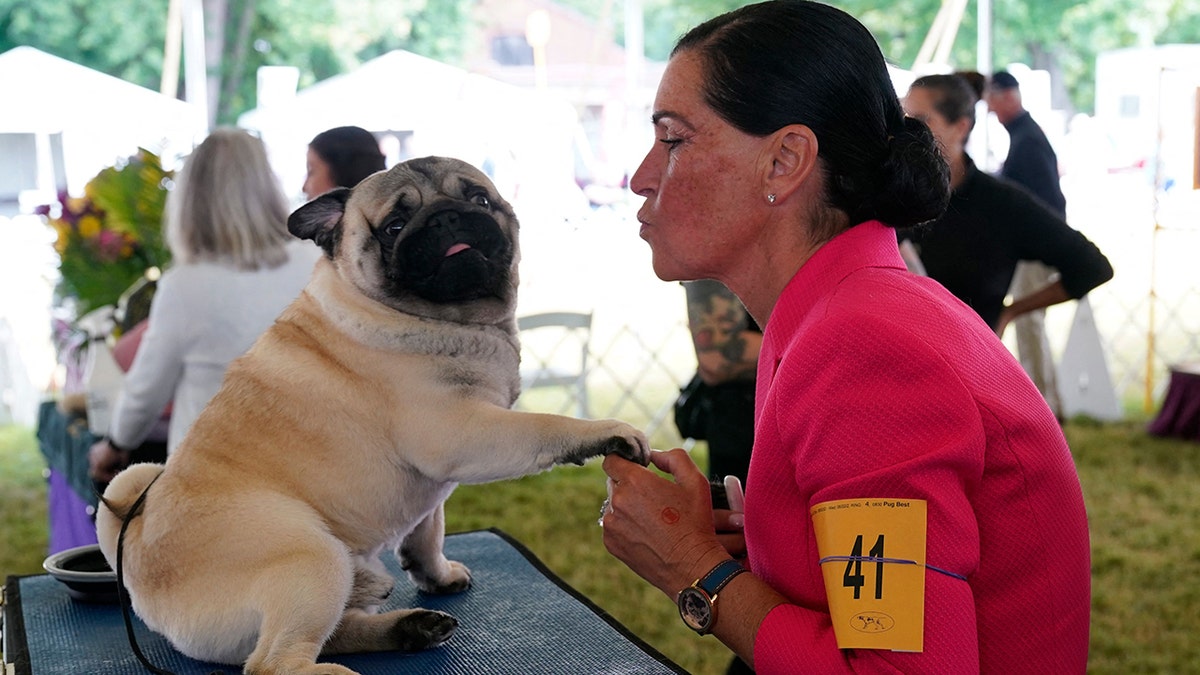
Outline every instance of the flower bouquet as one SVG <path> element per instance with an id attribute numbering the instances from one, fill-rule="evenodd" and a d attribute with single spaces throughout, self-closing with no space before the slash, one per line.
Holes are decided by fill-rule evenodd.
<path id="1" fill-rule="evenodd" d="M 116 305 L 121 295 L 152 268 L 160 268 L 169 261 L 170 255 L 162 237 L 162 222 L 167 193 L 171 187 L 173 172 L 164 170 L 159 157 L 147 149 L 139 149 L 137 154 L 102 171 L 85 186 L 84 196 L 75 198 L 61 191 L 56 203 L 39 207 L 37 211 L 57 233 L 55 247 L 60 256 L 60 280 L 58 294 L 61 300 L 73 303 L 76 317 L 106 305 Z"/>
<path id="2" fill-rule="evenodd" d="M 167 193 L 172 186 L 173 172 L 164 170 L 159 156 L 140 147 L 137 154 L 103 170 L 86 184 L 82 198 L 60 192 L 56 203 L 42 206 L 36 210 L 57 233 L 55 246 L 60 258 L 60 276 L 52 329 L 60 363 L 64 368 L 62 408 L 77 414 L 92 409 L 97 387 L 92 381 L 97 359 L 111 356 L 107 342 L 120 335 L 121 329 L 133 327 L 117 324 L 116 310 L 123 296 L 135 295 L 133 287 L 143 288 L 171 258 L 161 232 Z M 95 421 L 104 427 L 107 417 Z"/>

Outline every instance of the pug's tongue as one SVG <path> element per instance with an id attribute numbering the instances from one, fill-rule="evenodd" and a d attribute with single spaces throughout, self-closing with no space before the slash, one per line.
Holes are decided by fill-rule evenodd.
<path id="1" fill-rule="evenodd" d="M 459 242 L 461 243 L 456 243 L 446 250 L 444 257 L 449 257 L 461 252 L 467 250 L 471 248 L 468 244 L 463 243 Z"/>

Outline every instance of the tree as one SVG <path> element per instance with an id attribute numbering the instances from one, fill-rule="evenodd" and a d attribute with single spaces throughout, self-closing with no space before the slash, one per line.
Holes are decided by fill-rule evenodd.
<path id="1" fill-rule="evenodd" d="M 209 71 L 219 73 L 220 105 L 217 110 L 217 121 L 231 125 L 241 113 L 255 106 L 257 68 L 266 65 L 290 65 L 301 69 L 301 87 L 346 71 L 368 59 L 394 49 L 404 49 L 435 59 L 450 62 L 460 61 L 465 50 L 471 0 L 338 0 L 208 0 L 206 4 L 226 3 L 222 46 L 210 55 Z"/>
<path id="2" fill-rule="evenodd" d="M 364 60 L 398 47 L 448 62 L 461 60 L 469 33 L 471 0 L 228 0 L 202 0 L 206 16 L 211 120 L 219 124 L 233 124 L 241 113 L 255 106 L 257 68 L 264 65 L 289 65 L 301 69 L 301 87 L 351 69 Z M 0 53 L 24 44 L 154 90 L 160 89 L 167 27 L 166 0 L 56 0 L 47 3 L 24 0 L 0 0 Z M 69 104 L 70 92 L 64 92 L 64 101 L 55 104 Z"/>
<path id="3" fill-rule="evenodd" d="M 998 69 L 1010 63 L 1021 63 L 1051 73 L 1053 106 L 1072 112 L 1090 112 L 1094 109 L 1095 65 L 1099 53 L 1115 48 L 1184 42 L 1200 42 L 1200 17 L 1194 0 L 1026 0 L 1018 2 L 993 2 L 993 62 Z M 878 38 L 885 54 L 898 65 L 910 67 L 941 0 L 906 0 L 902 3 L 884 3 L 877 0 L 836 0 L 832 2 L 859 17 Z M 975 68 L 978 24 L 977 3 L 968 5 L 951 57 L 954 68 Z M 916 32 L 916 42 L 909 39 Z"/>
<path id="4" fill-rule="evenodd" d="M 1052 94 L 1055 106 L 1072 111 L 1092 111 L 1094 104 L 1095 61 L 1098 54 L 1108 49 L 1159 44 L 1200 42 L 1200 15 L 1195 0 L 1020 0 L 1013 2 L 993 2 L 993 62 L 998 68 L 1014 62 L 1050 71 L 1055 88 Z M 824 0 L 857 17 L 874 34 L 887 60 L 898 67 L 911 68 L 943 0 Z M 750 2 L 734 0 L 643 0 L 645 19 L 645 49 L 647 58 L 665 61 L 676 39 L 690 28 L 711 17 Z M 975 69 L 978 22 L 977 3 L 969 3 L 951 53 L 951 68 Z M 590 0 L 562 0 L 582 12 L 595 17 L 601 16 L 600 4 Z M 609 13 L 617 24 L 622 20 L 620 11 Z M 623 37 L 623 27 L 618 25 L 617 35 Z"/>
<path id="5" fill-rule="evenodd" d="M 102 3 L 91 0 L 56 0 L 52 2 L 30 2 L 26 0 L 0 0 L 0 53 L 20 45 L 29 45 L 46 52 L 152 89 L 158 90 L 166 22 L 165 4 L 143 0 L 106 0 Z M 70 105 L 70 92 L 63 92 L 64 101 L 52 102 L 58 105 Z"/>
<path id="6" fill-rule="evenodd" d="M 462 58 L 473 29 L 469 16 L 473 0 L 203 0 L 212 21 L 210 71 L 217 122 L 229 123 L 255 103 L 255 72 L 261 65 L 292 65 L 301 69 L 301 87 L 347 70 L 364 60 L 398 47 L 453 64 Z M 1051 71 L 1056 87 L 1055 105 L 1088 112 L 1093 108 L 1095 59 L 1101 51 L 1120 47 L 1200 42 L 1200 17 L 1195 0 L 1022 0 L 994 3 L 994 64 L 1018 62 Z M 149 88 L 159 89 L 166 25 L 165 0 L 58 0 L 43 2 L 0 0 L 0 52 L 18 45 L 29 45 Z M 896 66 L 911 67 L 942 0 L 828 0 L 859 18 L 875 35 L 886 58 Z M 665 61 L 676 39 L 689 28 L 710 17 L 748 3 L 737 0 L 644 0 L 646 57 Z M 977 18 L 973 2 L 965 14 L 951 56 L 955 68 L 975 68 Z M 587 15 L 613 23 L 613 33 L 623 39 L 621 0 L 559 0 Z"/>

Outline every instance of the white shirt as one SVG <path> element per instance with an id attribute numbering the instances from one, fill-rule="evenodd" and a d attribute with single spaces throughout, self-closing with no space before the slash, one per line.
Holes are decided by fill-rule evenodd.
<path id="1" fill-rule="evenodd" d="M 321 251 L 311 242 L 299 240 L 287 244 L 288 261 L 276 268 L 247 271 L 216 263 L 185 264 L 168 269 L 159 280 L 149 313 L 148 326 L 125 378 L 115 408 L 109 437 L 122 448 L 138 447 L 147 437 L 169 402 L 173 401 L 168 436 L 168 453 L 173 452 L 204 407 L 220 388 L 228 364 L 248 350 L 287 305 L 295 299 L 307 283 Z"/>

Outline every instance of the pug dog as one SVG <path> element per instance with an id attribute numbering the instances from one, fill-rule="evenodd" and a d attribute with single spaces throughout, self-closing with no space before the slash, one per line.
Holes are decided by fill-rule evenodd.
<path id="1" fill-rule="evenodd" d="M 515 310 L 519 257 L 517 217 L 483 172 L 455 159 L 426 156 L 373 175 L 352 189 L 336 189 L 295 210 L 287 225 L 294 235 L 315 241 L 324 251 L 305 290 L 246 354 L 230 365 L 221 389 L 165 464 L 139 464 L 119 473 L 106 490 L 96 519 L 101 550 L 115 570 L 120 547 L 124 582 L 135 614 L 189 658 L 244 666 L 253 675 L 352 675 L 352 669 L 316 661 L 321 654 L 433 648 L 449 640 L 458 622 L 446 613 L 416 608 L 377 613 L 395 583 L 379 557 L 391 549 L 414 586 L 428 593 L 456 593 L 471 586 L 471 571 L 443 555 L 443 503 L 457 486 L 512 478 L 614 452 L 646 465 L 650 450 L 644 434 L 626 423 L 511 410 L 520 388 Z"/>

